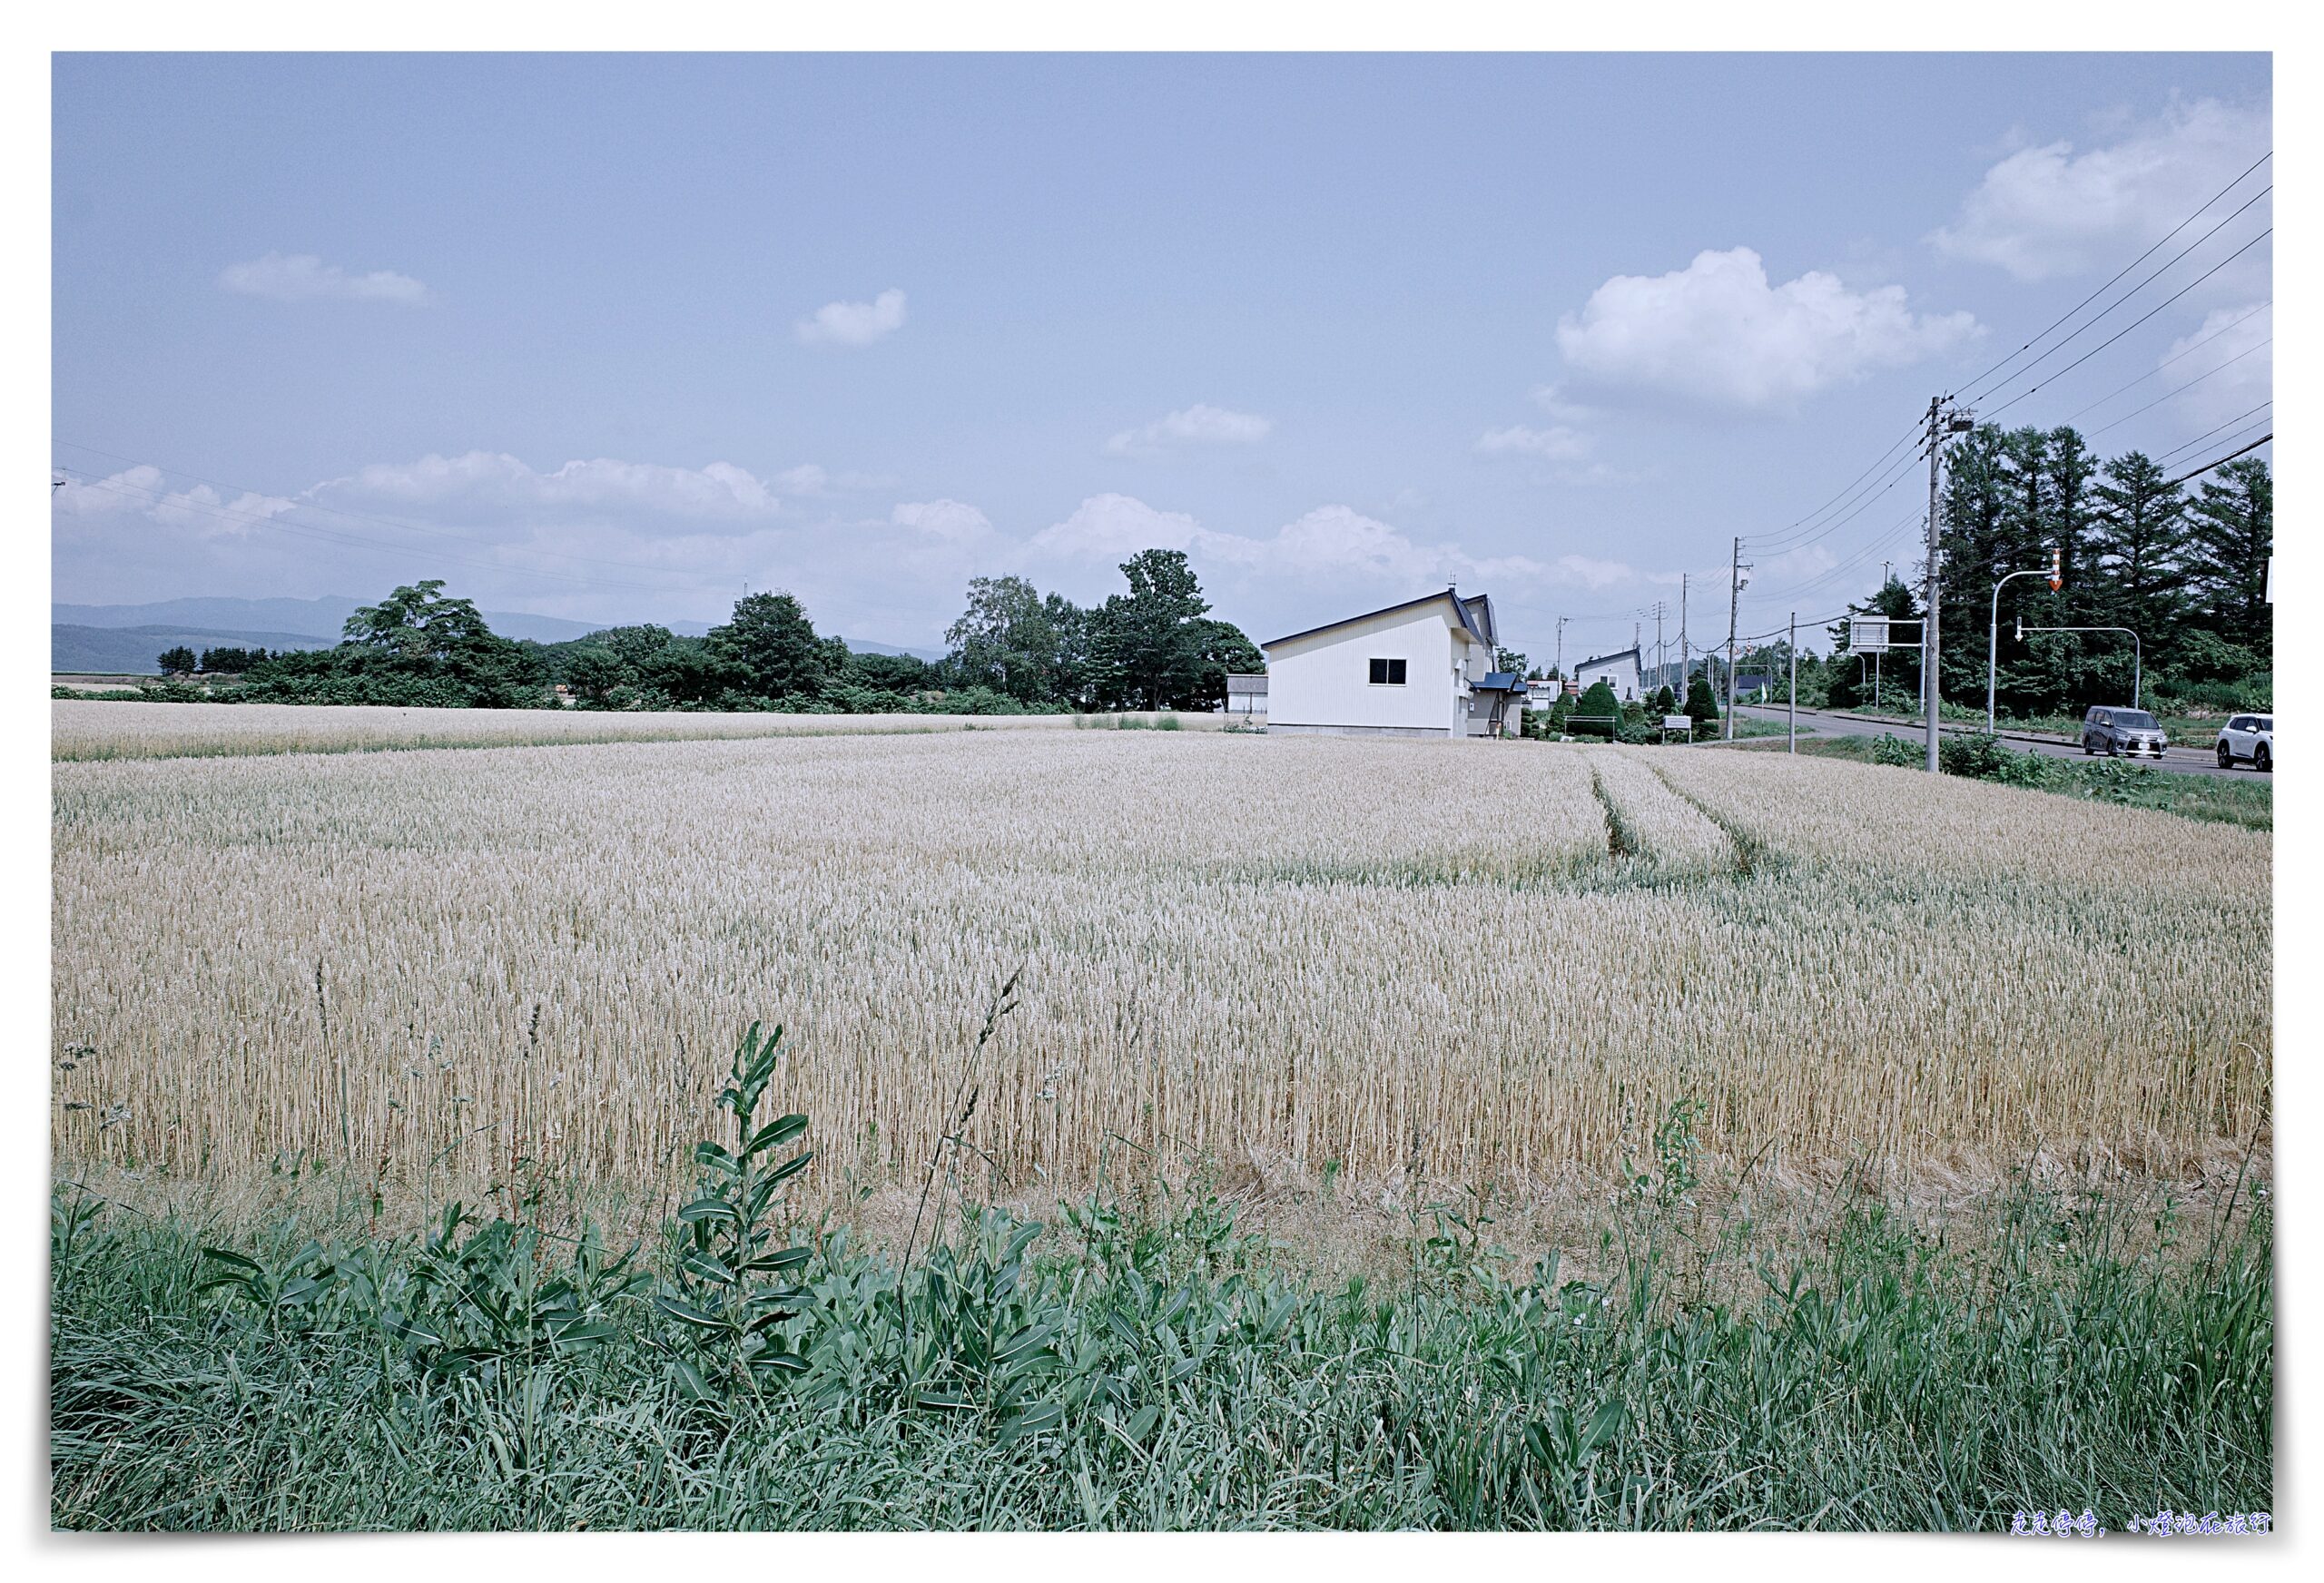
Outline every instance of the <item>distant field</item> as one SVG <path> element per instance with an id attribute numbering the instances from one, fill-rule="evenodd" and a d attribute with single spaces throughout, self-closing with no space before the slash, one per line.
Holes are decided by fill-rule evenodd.
<path id="1" fill-rule="evenodd" d="M 1191 1152 L 1309 1181 L 1535 1181 L 1615 1173 L 1680 1105 L 1713 1155 L 1813 1167 L 1909 1160 L 1992 1179 L 2033 1152 L 2162 1174 L 2240 1147 L 2267 1116 L 2272 1046 L 2269 835 L 2145 811 L 1826 760 L 1670 750 L 1059 730 L 1056 719 L 868 723 L 831 718 L 532 714 L 102 704 L 58 706 L 54 795 L 54 1021 L 59 1156 L 232 1175 L 320 1157 L 412 1182 L 473 1157 L 547 1161 L 575 1177 L 665 1185 L 701 1131 L 738 1028 L 755 1017 L 791 1027 L 782 1104 L 812 1116 L 822 1193 L 904 1177 L 945 1132 L 988 995 L 1021 967 L 1022 1000 L 972 1072 L 972 1144 L 998 1185 L 1085 1179 L 1108 1150 Z M 500 733 L 563 747 L 425 752 L 447 736 L 480 749 Z M 765 738 L 587 743 L 616 732 Z"/>
<path id="2" fill-rule="evenodd" d="M 1175 720 L 1182 730 L 1222 729 L 1231 719 L 1225 714 L 978 716 L 931 714 L 863 715 L 397 708 L 67 700 L 52 703 L 52 757 L 64 761 L 366 752 L 389 749 L 477 748 L 636 741 L 679 741 L 780 736 L 1107 727 Z"/>

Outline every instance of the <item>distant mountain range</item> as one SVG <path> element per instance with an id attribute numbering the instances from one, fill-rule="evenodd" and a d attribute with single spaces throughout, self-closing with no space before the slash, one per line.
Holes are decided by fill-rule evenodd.
<path id="1" fill-rule="evenodd" d="M 52 625 L 52 668 L 54 672 L 157 674 L 159 654 L 180 645 L 197 652 L 219 647 L 263 648 L 272 651 L 329 647 L 333 641 L 309 634 L 263 631 L 218 630 L 172 624 L 104 627 L 59 622 Z"/>
<path id="2" fill-rule="evenodd" d="M 345 622 L 364 602 L 344 597 L 251 599 L 199 595 L 137 605 L 52 604 L 52 668 L 56 671 L 156 673 L 158 654 L 170 647 L 264 647 L 271 650 L 328 647 L 337 644 Z M 522 613 L 484 611 L 492 631 L 514 638 L 552 644 L 583 637 L 607 625 Z M 933 661 L 942 653 L 849 639 L 849 646 L 856 652 L 911 655 Z M 709 630 L 707 623 L 667 623 L 668 629 L 681 635 L 702 636 Z"/>

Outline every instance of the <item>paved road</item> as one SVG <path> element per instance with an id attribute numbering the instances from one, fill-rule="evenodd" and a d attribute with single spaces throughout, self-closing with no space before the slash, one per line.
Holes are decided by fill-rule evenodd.
<path id="1" fill-rule="evenodd" d="M 1876 736 L 1886 733 L 1918 742 L 1925 728 L 1898 722 L 1876 723 L 1825 712 L 1800 709 L 1797 718 L 1801 731 L 1836 736 Z M 2257 773 L 2246 765 L 2226 772 L 2220 770 L 2209 740 L 2200 747 L 2171 744 L 2159 767 L 2166 772 L 2216 776 L 2222 774 L 2249 775 Z M 2078 743 L 2044 738 L 2007 736 L 2005 744 L 2019 751 L 2034 751 L 2048 756 L 2079 758 L 2083 756 Z M 1787 713 L 1781 707 L 1738 706 L 1739 712 L 1765 720 L 1782 722 Z M 1973 728 L 1947 724 L 1940 729 L 1955 733 L 1966 733 Z M 2151 764 L 2153 761 L 2139 760 L 2140 764 Z"/>

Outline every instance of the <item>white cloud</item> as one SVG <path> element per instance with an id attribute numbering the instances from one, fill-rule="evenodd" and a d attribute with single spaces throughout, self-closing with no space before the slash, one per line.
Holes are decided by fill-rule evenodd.
<path id="1" fill-rule="evenodd" d="M 931 502 L 897 504 L 890 518 L 894 525 L 911 528 L 945 543 L 959 544 L 983 537 L 993 530 L 987 515 L 973 506 L 948 498 Z"/>
<path id="2" fill-rule="evenodd" d="M 2255 312 L 2253 304 L 2212 310 L 2201 326 L 2171 343 L 2158 362 L 2171 365 L 2147 390 L 2188 387 L 2171 402 L 2193 433 L 2245 414 L 2271 398 L 2272 391 L 2272 313 Z M 2181 361 L 2172 361 L 2200 346 Z"/>
<path id="3" fill-rule="evenodd" d="M 229 291 L 281 300 L 340 300 L 385 301 L 415 306 L 428 304 L 431 296 L 426 285 L 412 277 L 386 270 L 354 275 L 311 254 L 287 255 L 271 251 L 258 260 L 230 265 L 219 276 L 219 286 Z"/>
<path id="4" fill-rule="evenodd" d="M 1574 461 L 1585 457 L 1592 447 L 1592 438 L 1562 424 L 1541 430 L 1518 425 L 1487 431 L 1475 442 L 1474 451 L 1484 456 L 1529 456 L 1554 461 Z"/>
<path id="5" fill-rule="evenodd" d="M 164 474 L 151 466 L 138 466 L 97 480 L 72 478 L 52 492 L 54 512 L 94 526 L 138 518 L 157 522 L 199 539 L 243 538 L 260 530 L 270 519 L 297 508 L 295 500 L 248 492 L 230 497 L 204 483 L 186 490 L 171 490 Z"/>
<path id="6" fill-rule="evenodd" d="M 1748 410 L 1788 410 L 1807 395 L 1950 349 L 1979 332 L 1972 314 L 1913 314 L 1899 285 L 1852 291 L 1834 274 L 1812 270 L 1781 285 L 1771 285 L 1760 256 L 1748 247 L 1699 252 L 1686 269 L 1656 277 L 1616 276 L 1597 289 L 1580 313 L 1561 316 L 1556 333 L 1561 350 L 1573 369 L 1606 384 L 1662 393 L 1709 405 Z"/>
<path id="7" fill-rule="evenodd" d="M 1109 493 L 1085 499 L 1068 518 L 1034 535 L 1027 546 L 1038 555 L 1085 560 L 1120 559 L 1147 547 L 1188 550 L 1205 531 L 1190 516 L 1157 510 L 1133 497 Z"/>
<path id="8" fill-rule="evenodd" d="M 1252 444 L 1265 439 L 1274 427 L 1271 419 L 1262 416 L 1199 404 L 1172 412 L 1142 427 L 1116 433 L 1105 443 L 1105 452 L 1115 455 L 1148 455 L 1187 445 Z"/>
<path id="9" fill-rule="evenodd" d="M 875 342 L 901 327 L 905 320 L 906 298 L 902 290 L 890 288 L 869 302 L 835 301 L 823 305 L 810 318 L 796 321 L 794 331 L 802 343 L 862 346 Z"/>
<path id="10" fill-rule="evenodd" d="M 1068 518 L 1034 536 L 1025 546 L 1036 557 L 1068 562 L 1117 564 L 1147 547 L 1186 550 L 1199 571 L 1223 572 L 1253 585 L 1270 586 L 1269 602 L 1277 602 L 1285 586 L 1349 589 L 1368 594 L 1419 593 L 1453 580 L 1467 585 L 1577 585 L 1596 590 L 1637 576 L 1627 565 L 1570 555 L 1547 562 L 1522 556 L 1475 555 L 1454 542 L 1424 543 L 1343 504 L 1319 506 L 1263 537 L 1215 531 L 1185 514 L 1158 510 L 1133 497 L 1112 494 L 1086 498 Z"/>
<path id="11" fill-rule="evenodd" d="M 2034 280 L 2114 265 L 2160 239 L 2267 152 L 2272 133 L 2269 113 L 2205 100 L 2170 107 L 2159 120 L 2132 130 L 2120 141 L 2079 153 L 2067 140 L 2021 149 L 1994 164 L 1963 203 L 1956 221 L 1932 233 L 1930 242 L 1949 256 L 1997 265 L 2019 280 Z M 2190 241 L 2265 184 L 2268 172 L 2262 170 L 2184 234 Z M 2268 212 L 2265 200 L 2251 213 Z"/>
<path id="12" fill-rule="evenodd" d="M 1531 398 L 1552 419 L 1564 424 L 1585 422 L 1597 416 L 1595 409 L 1568 398 L 1560 385 L 1550 384 L 1538 387 L 1531 393 Z"/>
<path id="13" fill-rule="evenodd" d="M 454 457 L 429 455 L 411 463 L 370 465 L 346 477 L 316 486 L 309 495 L 338 500 L 358 499 L 383 506 L 458 507 L 464 515 L 533 518 L 545 515 L 629 513 L 737 521 L 770 516 L 780 509 L 780 500 L 765 482 L 730 463 L 715 462 L 698 469 L 603 458 L 570 461 L 546 473 L 508 454 L 472 451 Z"/>

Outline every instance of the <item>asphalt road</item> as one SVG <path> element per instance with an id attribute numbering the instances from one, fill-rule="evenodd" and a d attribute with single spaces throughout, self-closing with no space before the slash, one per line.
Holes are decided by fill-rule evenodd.
<path id="1" fill-rule="evenodd" d="M 1797 715 L 1800 730 L 1830 736 L 1876 736 L 1886 733 L 1917 741 L 1925 728 L 1899 722 L 1877 723 L 1802 708 Z M 2167 748 L 2165 758 L 2159 765 L 2144 758 L 2134 762 L 2172 772 L 2216 776 L 2223 774 L 2251 775 L 2258 773 L 2244 764 L 2225 772 L 2218 767 L 2211 741 L 2207 740 L 2199 747 L 2173 744 Z M 2005 736 L 2006 746 L 2021 751 L 2031 751 L 2055 757 L 2080 758 L 2083 755 L 2078 743 L 2044 738 Z M 1787 716 L 1785 708 L 1740 705 L 1738 713 L 1780 723 Z M 1940 729 L 1952 733 L 1963 733 L 1972 728 L 1946 724 Z"/>

